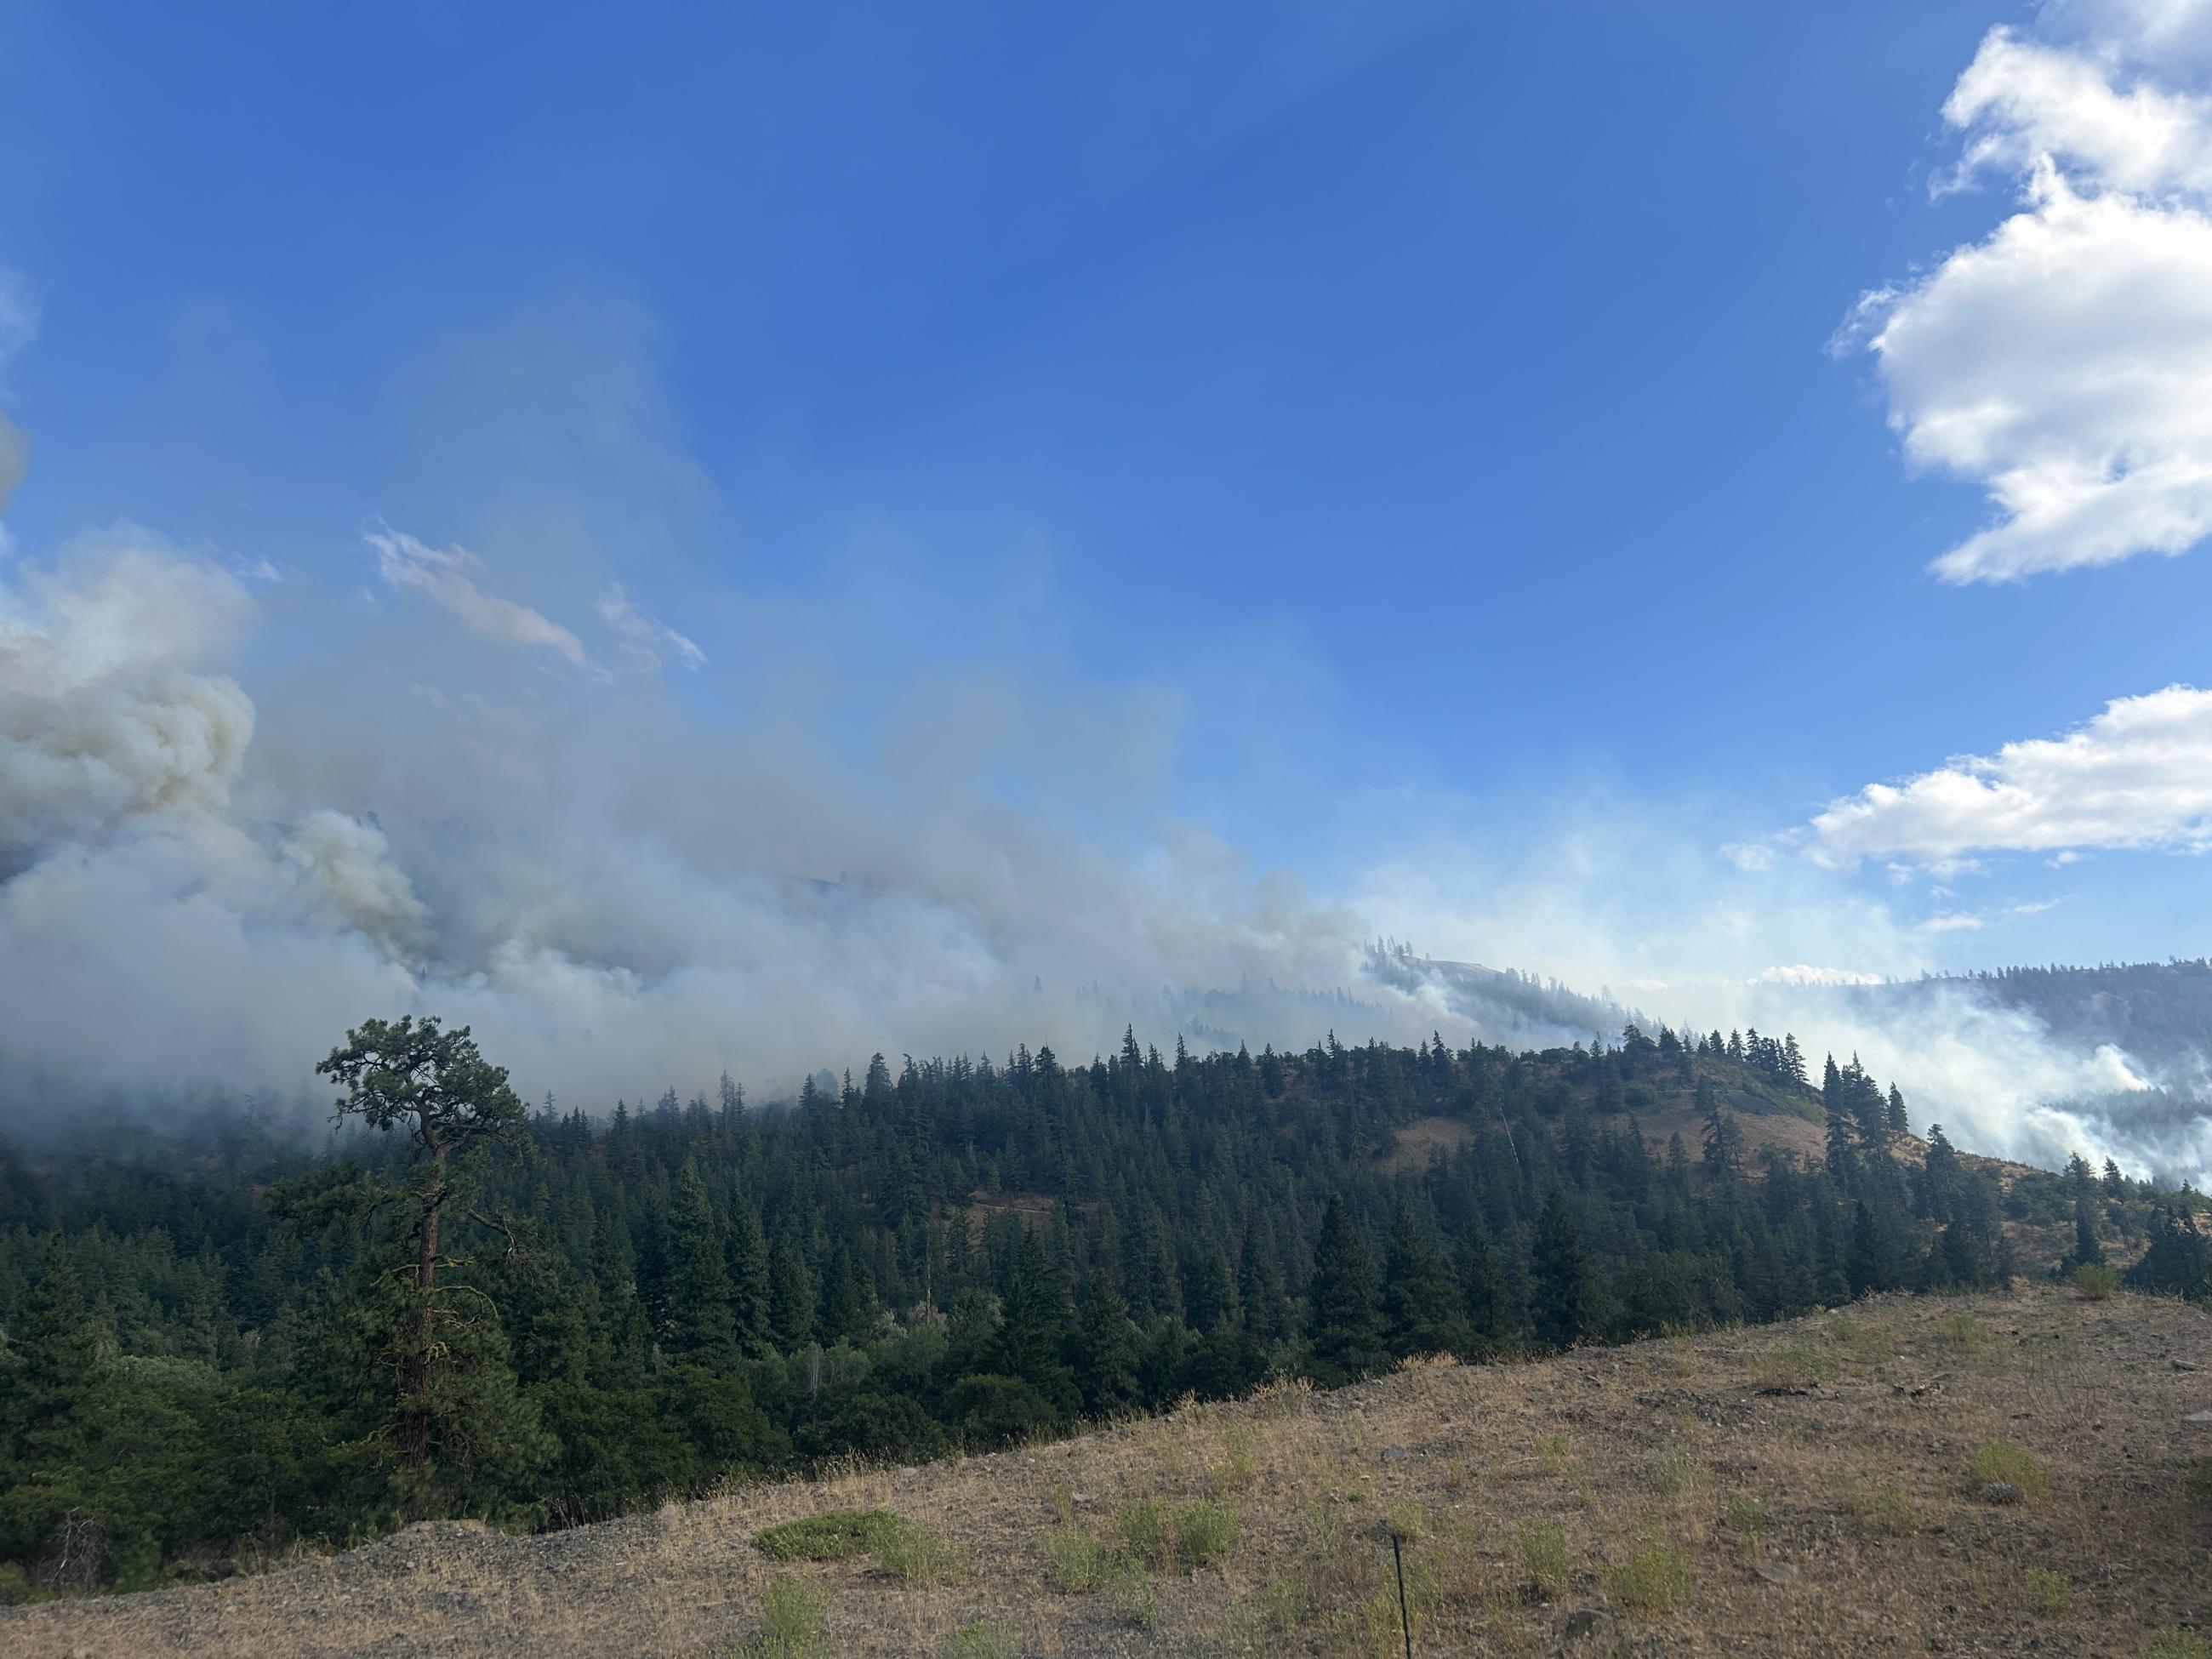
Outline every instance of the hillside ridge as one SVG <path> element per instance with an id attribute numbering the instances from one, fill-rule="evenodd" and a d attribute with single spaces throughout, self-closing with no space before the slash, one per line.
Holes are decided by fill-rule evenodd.
<path id="1" fill-rule="evenodd" d="M 2183 1301 L 2123 1295 L 2100 1301 L 2041 1285 L 2008 1295 L 1885 1296 L 1767 1327 L 1721 1330 L 1503 1364 L 1421 1364 L 1332 1393 L 1291 1385 L 1018 1450 L 748 1487 L 638 1516 L 538 1536 L 507 1536 L 468 1522 L 424 1522 L 358 1549 L 212 1585 L 33 1606 L 0 1613 L 0 1644 L 23 1657 L 151 1651 L 191 1655 L 734 1654 L 757 1650 L 765 1594 L 784 1614 L 814 1595 L 825 1614 L 822 1653 L 1323 1653 L 1400 1651 L 1385 1516 L 1405 1534 L 1416 1653 L 2150 1653 L 2162 1635 L 2212 1627 L 2212 1317 Z M 754 1546 L 763 1528 L 827 1511 L 879 1508 L 911 1523 L 933 1570 L 869 1559 L 780 1565 Z M 1194 1571 L 1169 1543 L 1146 1566 L 1112 1567 L 1115 1550 L 1204 1506 L 1234 1519 L 1234 1543 Z M 1062 1559 L 1096 1544 L 1099 1576 L 1086 1590 Z"/>

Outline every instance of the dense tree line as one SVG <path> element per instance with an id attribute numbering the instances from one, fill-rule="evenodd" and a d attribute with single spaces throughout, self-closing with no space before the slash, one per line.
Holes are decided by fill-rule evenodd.
<path id="1" fill-rule="evenodd" d="M 321 1152 L 240 1115 L 156 1131 L 110 1124 L 76 1140 L 0 1159 L 0 1581 L 14 1589 L 139 1585 L 303 1538 L 344 1541 L 417 1517 L 467 1514 L 525 1527 L 593 1521 L 712 1484 L 850 1454 L 909 1462 L 1300 1373 L 1334 1385 L 1427 1352 L 1488 1359 L 1730 1321 L 1773 1319 L 1879 1289 L 1989 1285 L 2017 1271 L 2006 1218 L 2076 1224 L 2076 1256 L 2135 1237 L 2154 1288 L 2202 1291 L 2206 1262 L 2192 1197 L 2155 1194 L 2112 1170 L 1999 1179 L 1932 1129 L 1922 1152 L 1897 1091 L 1831 1059 L 1815 1091 L 1796 1040 L 1626 1030 L 1617 1042 L 1529 1054 L 1430 1043 L 1164 1056 L 1127 1036 L 1117 1054 L 1069 1066 L 1047 1048 L 989 1059 L 872 1060 L 858 1079 L 756 1109 L 736 1085 L 597 1117 L 548 1102 L 529 1111 L 462 1030 L 370 1021 L 326 1060 L 344 1127 Z M 1742 1109 L 1793 1111 L 1826 1124 L 1825 1154 L 1747 1153 Z M 1656 1141 L 1644 1125 L 1665 1115 L 1683 1128 Z"/>

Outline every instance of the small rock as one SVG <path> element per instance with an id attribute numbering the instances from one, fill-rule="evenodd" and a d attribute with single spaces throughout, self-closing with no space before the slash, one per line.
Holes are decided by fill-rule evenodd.
<path id="1" fill-rule="evenodd" d="M 2191 1424 L 2212 1424 L 2212 1409 L 2189 1413 L 2184 1417 L 2184 1421 Z"/>
<path id="2" fill-rule="evenodd" d="M 2014 1485 L 2002 1481 L 1989 1481 L 1979 1489 L 1979 1495 L 1983 1501 L 1995 1504 L 2014 1504 L 2020 1502 L 2023 1495 L 2021 1488 Z"/>
<path id="3" fill-rule="evenodd" d="M 1785 1587 L 1796 1587 L 1803 1584 L 1802 1571 L 1794 1564 L 1778 1562 L 1761 1562 L 1755 1565 L 1755 1571 L 1759 1577 L 1771 1583 Z"/>
<path id="4" fill-rule="evenodd" d="M 2169 1360 L 2172 1369 L 2178 1371 L 2192 1372 L 2199 1370 L 2201 1367 L 2197 1362 L 2175 1358 Z"/>
<path id="5" fill-rule="evenodd" d="M 1074 1505 L 1080 1506 L 1089 1505 L 1095 1501 L 1091 1494 L 1082 1492 L 1073 1493 L 1072 1502 Z"/>
<path id="6" fill-rule="evenodd" d="M 895 1471 L 896 1477 L 905 1478 L 915 1476 L 918 1473 L 918 1468 L 915 1466 L 898 1466 Z"/>
<path id="7" fill-rule="evenodd" d="M 1392 1444 L 1385 1449 L 1382 1455 L 1382 1461 L 1387 1463 L 1397 1463 L 1409 1461 L 1412 1454 L 1401 1444 Z"/>
<path id="8" fill-rule="evenodd" d="M 1568 1641 L 1577 1641 L 1596 1632 L 1610 1620 L 1611 1614 L 1604 1608 L 1586 1607 L 1576 1609 L 1570 1613 L 1565 1623 L 1565 1633 Z"/>

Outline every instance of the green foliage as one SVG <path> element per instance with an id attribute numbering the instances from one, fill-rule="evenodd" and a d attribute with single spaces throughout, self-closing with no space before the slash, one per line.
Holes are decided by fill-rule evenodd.
<path id="1" fill-rule="evenodd" d="M 1120 1551 L 1130 1559 L 1148 1567 L 1164 1568 L 1170 1565 L 1170 1553 L 1174 1537 L 1172 1517 L 1166 1504 L 1156 1498 L 1141 1498 L 1126 1503 L 1118 1509 L 1114 1518 L 1114 1530 Z"/>
<path id="2" fill-rule="evenodd" d="M 754 1538 L 755 1548 L 775 1560 L 842 1560 L 878 1551 L 890 1540 L 906 1528 L 908 1523 L 886 1510 L 833 1511 L 787 1522 L 763 1530 Z"/>
<path id="3" fill-rule="evenodd" d="M 1910 1497 L 1899 1483 L 1855 1478 L 1846 1482 L 1842 1495 L 1843 1507 L 1863 1532 L 1893 1537 L 1911 1536 L 1918 1531 L 1918 1513 Z"/>
<path id="4" fill-rule="evenodd" d="M 825 1592 L 799 1577 L 786 1576 L 773 1579 L 763 1590 L 759 1614 L 759 1631 L 752 1650 L 762 1659 L 817 1659 L 828 1652 L 826 1622 L 829 1598 Z"/>
<path id="5" fill-rule="evenodd" d="M 1608 1594 L 1621 1606 L 1638 1617 L 1652 1618 L 1684 1605 L 1689 1598 L 1693 1578 L 1690 1558 L 1681 1550 L 1662 1541 L 1650 1541 L 1633 1550 L 1626 1562 L 1607 1570 L 1604 1577 Z"/>
<path id="6" fill-rule="evenodd" d="M 1022 1649 L 1019 1638 L 1012 1630 L 993 1620 L 980 1618 L 963 1626 L 945 1639 L 937 1649 L 938 1659 L 1018 1659 Z"/>
<path id="7" fill-rule="evenodd" d="M 2045 1568 L 2028 1568 L 2024 1577 L 2031 1604 L 2039 1614 L 2045 1617 L 2058 1617 L 2069 1611 L 2072 1605 L 2072 1585 L 2064 1573 Z"/>
<path id="8" fill-rule="evenodd" d="M 1235 1504 L 1224 1501 L 1200 1501 L 1179 1506 L 1172 1517 L 1177 1563 L 1185 1571 L 1224 1564 L 1235 1550 L 1239 1533 L 1239 1516 Z"/>
<path id="9" fill-rule="evenodd" d="M 1051 1580 L 1056 1589 L 1066 1594 L 1088 1594 L 1103 1587 L 1114 1573 L 1112 1560 L 1097 1540 L 1087 1532 L 1068 1524 L 1050 1528 L 1040 1540 Z"/>
<path id="10" fill-rule="evenodd" d="M 1996 1440 L 1977 1446 L 1969 1455 L 1967 1473 L 1969 1488 L 1977 1491 L 1993 1482 L 2016 1488 L 2027 1501 L 2039 1501 L 2049 1496 L 2052 1482 L 2048 1463 L 2023 1447 L 2009 1440 Z"/>
<path id="11" fill-rule="evenodd" d="M 1571 1568 L 1565 1526 L 1557 1522 L 1534 1522 L 1522 1528 L 1518 1540 L 1520 1558 L 1532 1593 L 1540 1601 L 1553 1601 L 1565 1595 L 1571 1583 Z"/>
<path id="12" fill-rule="evenodd" d="M 2144 1651 L 2143 1659 L 2212 1659 L 2212 1642 L 2192 1632 L 2176 1629 L 2154 1640 Z"/>
<path id="13" fill-rule="evenodd" d="M 2122 1276 L 2119 1271 L 2103 1262 L 2084 1262 L 2075 1267 L 2069 1279 L 2076 1292 L 2085 1300 L 2103 1301 L 2112 1296 L 2120 1287 Z"/>
<path id="14" fill-rule="evenodd" d="M 887 1530 L 872 1547 L 879 1566 L 902 1583 L 911 1585 L 940 1585 L 961 1582 L 968 1577 L 970 1558 L 967 1548 L 918 1523 L 902 1522 Z"/>

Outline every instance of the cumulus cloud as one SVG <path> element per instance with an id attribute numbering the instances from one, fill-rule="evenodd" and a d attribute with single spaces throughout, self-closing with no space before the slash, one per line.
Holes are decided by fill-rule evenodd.
<path id="1" fill-rule="evenodd" d="M 546 649 L 580 669 L 591 665 L 584 647 L 574 633 L 534 609 L 487 589 L 477 579 L 483 568 L 483 561 L 463 548 L 433 548 L 407 533 L 381 529 L 368 532 L 365 538 L 376 553 L 380 574 L 388 586 L 421 592 L 459 619 L 472 634 L 493 641 Z"/>
<path id="2" fill-rule="evenodd" d="M 2212 845 L 2212 692 L 2178 684 L 2148 695 L 2115 699 L 2100 714 L 2063 737 L 2008 742 L 1993 756 L 1967 756 L 1897 783 L 1877 783 L 1831 804 L 1809 824 L 1813 854 L 1826 862 L 1847 865 L 1866 857 L 1893 857 L 1932 865 L 1979 851 L 2045 852 L 2087 848 L 2163 848 L 2198 852 Z"/>
<path id="3" fill-rule="evenodd" d="M 2179 556 L 2212 533 L 2212 94 L 2202 89 L 2204 71 L 2170 43 L 2192 38 L 2196 25 L 2172 8 L 2081 8 L 2074 21 L 2119 33 L 2054 42 L 1994 29 L 1947 100 L 1943 117 L 1962 138 L 1960 160 L 1939 186 L 1954 189 L 1994 173 L 2020 179 L 2022 205 L 1984 240 L 1954 249 L 1921 278 L 1865 295 L 1838 342 L 1871 350 L 1908 461 L 1981 483 L 1994 509 L 1990 523 L 1938 557 L 1932 568 L 1947 581 L 2007 580 L 2154 554 Z"/>
<path id="4" fill-rule="evenodd" d="M 695 670 L 706 662 L 705 653 L 695 642 L 664 623 L 642 612 L 629 600 L 622 583 L 609 583 L 601 592 L 595 605 L 599 615 L 618 637 L 624 653 L 636 666 L 647 672 L 655 671 L 669 661 Z"/>

